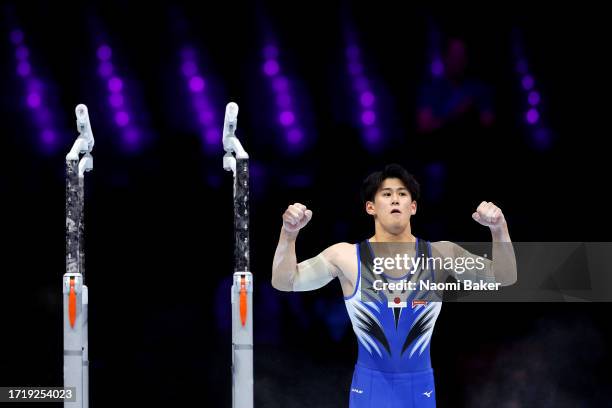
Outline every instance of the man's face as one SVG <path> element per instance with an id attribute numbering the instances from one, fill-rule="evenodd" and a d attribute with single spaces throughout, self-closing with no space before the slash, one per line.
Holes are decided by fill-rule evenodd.
<path id="1" fill-rule="evenodd" d="M 385 179 L 375 196 L 374 201 L 368 201 L 366 204 L 366 212 L 374 217 L 377 222 L 386 230 L 392 233 L 400 233 L 406 229 L 410 221 L 410 217 L 416 213 L 416 202 L 412 200 L 410 193 L 400 179 L 396 178 Z"/>

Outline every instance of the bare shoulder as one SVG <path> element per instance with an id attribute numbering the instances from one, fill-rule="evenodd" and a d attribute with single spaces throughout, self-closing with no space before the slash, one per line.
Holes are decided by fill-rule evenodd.
<path id="1" fill-rule="evenodd" d="M 357 261 L 355 245 L 350 243 L 342 242 L 333 245 L 324 250 L 322 254 L 325 258 L 328 261 L 335 267 L 337 274 L 344 286 L 344 280 L 354 283 L 357 273 Z"/>
<path id="2" fill-rule="evenodd" d="M 343 242 L 332 245 L 323 251 L 322 254 L 326 257 L 328 261 L 332 262 L 336 261 L 336 262 L 349 257 L 354 256 L 356 250 L 353 244 Z"/>
<path id="3" fill-rule="evenodd" d="M 431 242 L 432 254 L 433 256 L 450 257 L 454 257 L 456 250 L 456 248 L 458 245 L 450 241 L 438 241 L 434 242 Z"/>
<path id="4" fill-rule="evenodd" d="M 445 257 L 461 258 L 471 257 L 475 257 L 478 255 L 475 255 L 465 248 L 458 244 L 450 241 L 440 241 L 432 243 L 432 252 L 438 256 Z"/>
<path id="5" fill-rule="evenodd" d="M 456 248 L 459 246 L 453 242 L 449 241 L 436 241 L 431 243 L 431 254 L 434 259 L 440 259 L 444 260 L 456 257 Z M 445 268 L 440 269 L 442 270 L 437 270 L 436 277 L 438 281 L 442 282 L 446 280 L 449 275 L 449 271 Z"/>

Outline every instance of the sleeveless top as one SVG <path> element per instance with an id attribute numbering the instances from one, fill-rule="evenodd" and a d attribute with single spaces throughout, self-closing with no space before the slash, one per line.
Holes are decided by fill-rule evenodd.
<path id="1" fill-rule="evenodd" d="M 362 283 L 370 289 L 375 279 L 387 282 L 398 282 L 409 277 L 410 272 L 401 278 L 395 278 L 382 274 L 376 275 L 373 271 L 374 254 L 370 241 L 366 240 L 356 245 L 358 268 L 357 281 L 352 295 L 344 298 L 347 311 L 358 341 L 358 355 L 357 364 L 375 370 L 386 372 L 417 372 L 431 369 L 430 352 L 430 343 L 435 323 L 443 302 L 423 300 L 425 292 L 405 290 L 386 291 L 386 293 L 369 290 L 362 290 Z M 431 257 L 431 247 L 430 242 L 418 239 L 415 244 L 416 256 Z M 434 270 L 426 263 L 422 263 L 416 272 L 418 279 L 430 279 L 435 282 Z"/>

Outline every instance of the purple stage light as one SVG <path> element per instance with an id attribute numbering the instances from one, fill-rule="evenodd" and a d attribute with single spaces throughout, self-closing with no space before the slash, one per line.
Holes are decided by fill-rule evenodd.
<path id="1" fill-rule="evenodd" d="M 303 133 L 298 129 L 291 129 L 287 134 L 287 141 L 291 144 L 295 145 L 301 143 L 303 139 Z"/>
<path id="2" fill-rule="evenodd" d="M 29 92 L 34 92 L 34 91 L 38 92 L 42 90 L 43 88 L 43 83 L 39 80 L 35 78 L 33 78 L 29 80 L 28 79 L 27 86 Z"/>
<path id="3" fill-rule="evenodd" d="M 373 125 L 376 121 L 376 117 L 375 112 L 368 110 L 369 111 L 364 111 L 361 116 L 361 120 L 364 125 L 369 126 Z"/>
<path id="4" fill-rule="evenodd" d="M 522 85 L 525 90 L 530 90 L 534 85 L 534 81 L 533 77 L 529 75 L 525 75 L 522 80 Z"/>
<path id="5" fill-rule="evenodd" d="M 124 111 L 120 111 L 115 114 L 115 121 L 117 125 L 121 127 L 125 127 L 129 122 L 130 119 L 128 113 Z"/>
<path id="6" fill-rule="evenodd" d="M 123 87 L 123 82 L 120 78 L 116 77 L 114 77 L 108 80 L 108 89 L 112 92 L 117 93 L 121 91 Z"/>
<path id="7" fill-rule="evenodd" d="M 439 77 L 443 75 L 444 71 L 444 66 L 442 62 L 439 58 L 436 58 L 431 64 L 431 72 L 434 77 Z"/>
<path id="8" fill-rule="evenodd" d="M 54 131 L 49 129 L 45 129 L 41 134 L 41 139 L 43 143 L 47 145 L 51 145 L 55 144 L 56 140 L 56 136 Z"/>
<path id="9" fill-rule="evenodd" d="M 17 74 L 22 77 L 25 77 L 31 74 L 31 67 L 29 63 L 26 61 L 22 61 L 18 63 L 17 68 Z"/>
<path id="10" fill-rule="evenodd" d="M 272 86 L 276 92 L 287 92 L 289 87 L 288 80 L 284 77 L 280 76 L 275 78 L 272 81 Z"/>
<path id="11" fill-rule="evenodd" d="M 292 100 L 290 95 L 286 93 L 280 93 L 282 94 L 277 95 L 276 99 L 278 107 L 282 109 L 286 109 L 291 107 L 291 104 Z"/>
<path id="12" fill-rule="evenodd" d="M 52 118 L 52 116 L 51 112 L 48 108 L 44 107 L 44 105 L 41 100 L 41 104 L 40 106 L 37 110 L 35 117 L 36 117 L 36 121 L 42 126 L 44 126 L 50 122 L 51 122 Z"/>
<path id="13" fill-rule="evenodd" d="M 109 103 L 112 107 L 117 108 L 123 106 L 124 102 L 124 98 L 122 94 L 118 93 L 114 93 L 109 96 Z"/>
<path id="14" fill-rule="evenodd" d="M 191 91 L 195 93 L 204 91 L 205 83 L 202 77 L 198 76 L 193 76 L 189 81 L 189 87 Z"/>
<path id="15" fill-rule="evenodd" d="M 283 111 L 279 116 L 279 120 L 282 126 L 289 126 L 294 123 L 295 118 L 294 113 L 290 111 Z"/>
<path id="16" fill-rule="evenodd" d="M 99 67 L 98 72 L 101 77 L 106 78 L 111 76 L 113 72 L 113 66 L 111 62 L 107 61 L 106 61 L 102 63 L 101 63 Z"/>
<path id="17" fill-rule="evenodd" d="M 376 127 L 370 127 L 366 129 L 365 128 L 364 133 L 366 140 L 369 144 L 375 144 L 379 142 L 380 140 L 380 132 L 378 128 Z"/>
<path id="18" fill-rule="evenodd" d="M 198 118 L 201 124 L 208 126 L 212 125 L 213 120 L 214 116 L 212 112 L 208 110 L 204 110 L 198 114 Z"/>
<path id="19" fill-rule="evenodd" d="M 192 102 L 193 106 L 197 112 L 201 112 L 205 110 L 208 110 L 209 106 L 203 94 L 196 94 L 192 96 Z"/>
<path id="20" fill-rule="evenodd" d="M 19 61 L 27 59 L 29 55 L 29 51 L 27 47 L 23 46 L 19 46 L 16 48 L 15 55 L 16 57 Z"/>
<path id="21" fill-rule="evenodd" d="M 528 101 L 530 105 L 535 106 L 539 104 L 540 100 L 540 96 L 539 92 L 535 91 L 531 91 L 528 96 Z"/>
<path id="22" fill-rule="evenodd" d="M 217 129 L 207 129 L 205 133 L 205 140 L 206 144 L 214 146 L 219 144 L 221 140 L 221 136 L 219 130 Z"/>
<path id="23" fill-rule="evenodd" d="M 537 123 L 539 119 L 539 115 L 538 111 L 534 108 L 531 108 L 526 114 L 526 119 L 528 123 L 533 125 L 533 124 Z"/>
<path id="24" fill-rule="evenodd" d="M 138 144 L 140 137 L 138 130 L 134 128 L 131 128 L 126 130 L 123 137 L 126 144 L 132 147 L 136 146 Z"/>
<path id="25" fill-rule="evenodd" d="M 41 98 L 40 94 L 36 92 L 33 92 L 27 95 L 27 105 L 31 108 L 37 108 L 40 106 L 41 102 Z"/>
<path id="26" fill-rule="evenodd" d="M 264 63 L 263 68 L 264 73 L 268 76 L 272 76 L 277 75 L 280 69 L 278 62 L 276 60 L 270 59 L 272 60 L 268 60 Z"/>
<path id="27" fill-rule="evenodd" d="M 112 51 L 110 47 L 107 45 L 102 45 L 98 48 L 97 52 L 97 56 L 100 61 L 106 61 L 110 59 L 112 55 Z"/>
<path id="28" fill-rule="evenodd" d="M 194 76 L 197 72 L 197 67 L 194 61 L 187 61 L 182 64 L 181 70 L 184 76 L 189 77 L 190 77 Z"/>
<path id="29" fill-rule="evenodd" d="M 353 83 L 354 87 L 358 92 L 362 92 L 367 90 L 368 88 L 368 83 L 367 79 L 361 76 L 360 76 L 355 79 Z"/>
<path id="30" fill-rule="evenodd" d="M 360 101 L 362 106 L 365 107 L 369 107 L 373 105 L 375 100 L 375 98 L 372 92 L 368 91 L 361 93 Z"/>

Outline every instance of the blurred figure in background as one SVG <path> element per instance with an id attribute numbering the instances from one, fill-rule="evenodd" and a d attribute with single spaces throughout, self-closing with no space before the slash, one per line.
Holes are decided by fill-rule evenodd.
<path id="1" fill-rule="evenodd" d="M 454 197 L 464 193 L 465 185 L 464 181 L 481 168 L 483 161 L 483 155 L 490 153 L 485 147 L 490 146 L 494 135 L 491 131 L 495 118 L 492 92 L 490 87 L 476 76 L 470 66 L 465 40 L 455 37 L 449 37 L 441 55 L 442 64 L 438 66 L 439 70 L 429 77 L 420 88 L 417 103 L 416 122 L 417 132 L 414 147 L 425 173 L 427 184 L 432 187 L 425 195 L 431 208 L 439 214 L 448 214 L 447 203 Z M 445 226 L 458 216 L 449 214 L 450 219 L 439 219 Z M 482 183 L 488 182 L 482 178 Z"/>
<path id="2" fill-rule="evenodd" d="M 495 118 L 490 89 L 481 81 L 467 75 L 468 59 L 465 42 L 458 38 L 452 38 L 448 41 L 444 56 L 444 70 L 442 75 L 425 84 L 421 89 L 418 102 L 417 119 L 417 128 L 419 133 L 426 134 L 444 130 L 476 124 L 482 127 L 490 127 L 494 122 Z"/>

